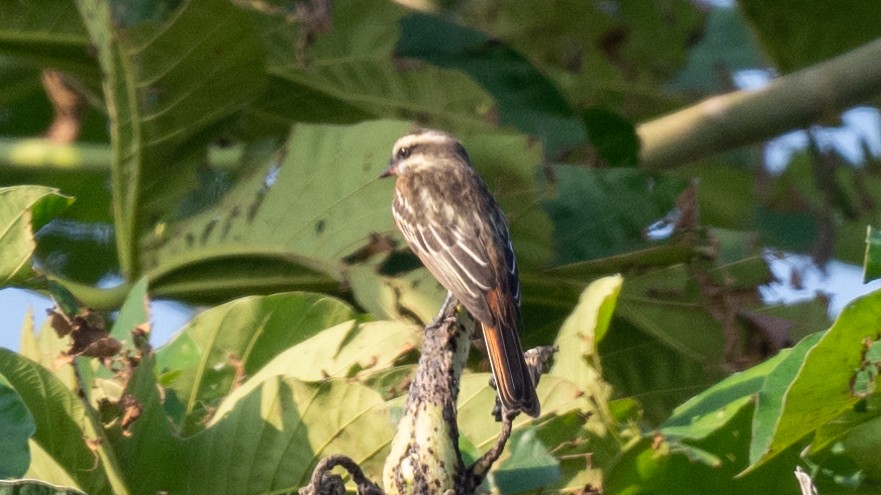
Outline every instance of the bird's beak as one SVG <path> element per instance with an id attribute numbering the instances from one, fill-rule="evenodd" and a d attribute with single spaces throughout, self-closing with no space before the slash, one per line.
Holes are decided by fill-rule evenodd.
<path id="1" fill-rule="evenodd" d="M 385 178 L 396 174 L 396 171 L 395 164 L 391 159 L 388 166 L 384 171 L 383 171 L 379 177 L 380 178 Z"/>

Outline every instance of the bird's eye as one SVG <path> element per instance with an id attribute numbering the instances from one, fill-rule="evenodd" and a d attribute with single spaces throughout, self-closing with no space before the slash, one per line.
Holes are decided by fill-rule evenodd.
<path id="1" fill-rule="evenodd" d="M 412 151 L 412 147 L 403 147 L 398 150 L 397 154 L 397 158 L 400 159 L 405 159 L 409 157 Z"/>

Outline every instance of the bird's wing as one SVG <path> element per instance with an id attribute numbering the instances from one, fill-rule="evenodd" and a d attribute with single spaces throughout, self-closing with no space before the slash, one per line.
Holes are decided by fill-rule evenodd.
<path id="1" fill-rule="evenodd" d="M 489 234 L 480 222 L 468 222 L 455 211 L 441 208 L 431 213 L 416 215 L 409 209 L 395 207 L 393 211 L 400 230 L 423 263 L 445 288 L 452 292 L 458 301 L 478 320 L 490 323 L 495 323 L 495 316 L 486 302 L 486 292 L 504 285 L 507 290 L 510 283 L 507 275 L 500 281 L 495 253 L 490 251 L 498 239 L 488 239 Z M 515 292 L 519 299 L 519 290 L 516 277 L 516 262 L 507 262 L 506 267 L 514 267 Z M 513 252 L 509 246 L 500 253 L 506 262 L 509 255 L 513 261 Z M 510 255 L 503 254 L 510 249 Z"/>

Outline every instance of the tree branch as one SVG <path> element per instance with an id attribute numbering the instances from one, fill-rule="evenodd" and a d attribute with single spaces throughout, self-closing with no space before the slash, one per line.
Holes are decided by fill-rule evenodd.
<path id="1" fill-rule="evenodd" d="M 844 108 L 857 104 L 881 92 L 881 38 L 842 55 L 802 70 L 776 79 L 763 88 L 756 90 L 742 90 L 710 98 L 690 107 L 639 125 L 637 131 L 642 142 L 641 155 L 642 166 L 647 169 L 669 169 L 697 159 L 774 136 L 787 131 L 809 125 L 822 117 L 835 114 Z"/>
<path id="2" fill-rule="evenodd" d="M 459 380 L 468 355 L 474 323 L 461 325 L 455 317 L 456 302 L 448 298 L 436 320 L 427 326 L 415 377 L 410 387 L 407 400 L 383 473 L 383 485 L 388 495 L 424 493 L 445 493 L 448 489 L 456 493 L 466 470 L 458 447 L 459 433 L 457 423 L 456 398 L 459 390 Z"/>

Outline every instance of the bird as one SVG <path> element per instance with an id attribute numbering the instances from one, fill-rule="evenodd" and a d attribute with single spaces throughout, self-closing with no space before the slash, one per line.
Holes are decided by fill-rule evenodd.
<path id="1" fill-rule="evenodd" d="M 517 264 L 506 217 L 484 181 L 477 172 L 461 142 L 448 133 L 432 129 L 419 129 L 398 139 L 394 145 L 391 159 L 381 177 L 396 176 L 392 213 L 396 224 L 410 248 L 445 289 L 480 323 L 500 401 L 506 413 L 523 412 L 532 417 L 539 417 L 540 405 L 530 371 L 525 361 L 518 333 L 522 326 L 520 285 Z"/>

